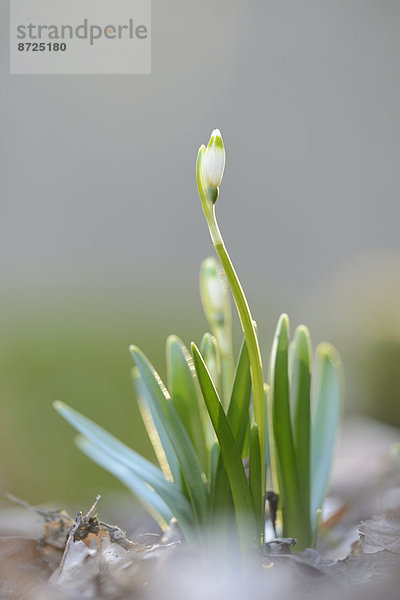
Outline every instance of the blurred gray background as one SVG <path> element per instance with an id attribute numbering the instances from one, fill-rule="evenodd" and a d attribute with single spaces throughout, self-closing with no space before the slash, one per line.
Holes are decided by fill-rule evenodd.
<path id="1" fill-rule="evenodd" d="M 396 0 L 218 0 L 152 0 L 152 75 L 146 76 L 9 76 L 9 2 L 0 0 L 1 34 L 0 134 L 1 170 L 0 270 L 1 284 L 0 396 L 0 491 L 11 491 L 33 501 L 91 502 L 94 492 L 122 487 L 81 455 L 72 445 L 73 431 L 54 413 L 50 402 L 59 398 L 89 415 L 139 450 L 152 456 L 136 410 L 130 382 L 128 343 L 138 343 L 164 374 L 164 345 L 167 334 L 175 332 L 187 342 L 198 339 L 206 326 L 198 296 L 198 267 L 213 250 L 196 191 L 194 169 L 197 150 L 216 126 L 222 130 L 227 152 L 227 165 L 217 209 L 223 234 L 258 322 L 266 361 L 278 314 L 288 311 L 293 326 L 306 321 L 316 343 L 327 338 L 340 349 L 345 367 L 347 412 L 365 412 L 400 425 L 400 249 L 399 222 L 400 95 L 400 2 Z"/>

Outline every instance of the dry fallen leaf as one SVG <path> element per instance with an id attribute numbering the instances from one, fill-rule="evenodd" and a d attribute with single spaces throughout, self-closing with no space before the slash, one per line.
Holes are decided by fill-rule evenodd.
<path id="1" fill-rule="evenodd" d="M 0 598 L 23 598 L 27 592 L 35 586 L 40 584 L 46 581 L 51 573 L 51 568 L 45 556 L 43 556 L 40 546 L 36 540 L 28 538 L 18 537 L 9 537 L 5 538 L 0 538 Z"/>
<path id="2" fill-rule="evenodd" d="M 396 554 L 400 554 L 400 510 L 390 511 L 383 515 L 376 517 L 364 522 L 359 526 L 358 531 L 360 535 L 362 551 L 366 554 L 371 554 L 385 550 Z"/>

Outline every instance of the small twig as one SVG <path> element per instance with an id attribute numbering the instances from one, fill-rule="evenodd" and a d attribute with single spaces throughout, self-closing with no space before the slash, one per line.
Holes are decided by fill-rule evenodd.
<path id="1" fill-rule="evenodd" d="M 27 502 L 15 496 L 10 493 L 6 492 L 5 494 L 4 492 L 4 496 L 13 502 L 20 505 L 32 510 L 37 510 Z"/>
<path id="2" fill-rule="evenodd" d="M 61 575 L 63 569 L 67 554 L 70 546 L 74 539 L 75 534 L 81 525 L 82 519 L 82 512 L 78 510 L 76 517 L 76 522 L 71 531 L 66 542 L 62 559 L 60 563 L 59 570 L 59 571 Z"/>
<path id="3" fill-rule="evenodd" d="M 97 508 L 99 502 L 101 498 L 101 494 L 97 494 L 95 501 L 92 506 L 89 510 L 85 516 L 86 519 L 90 519 L 93 515 Z"/>
<path id="4" fill-rule="evenodd" d="M 27 501 L 21 499 L 9 493 L 5 493 L 4 496 L 13 502 L 30 510 L 34 512 L 43 518 L 47 522 L 58 519 L 73 520 L 64 510 L 60 510 L 50 511 L 38 508 L 38 507 L 30 505 Z"/>

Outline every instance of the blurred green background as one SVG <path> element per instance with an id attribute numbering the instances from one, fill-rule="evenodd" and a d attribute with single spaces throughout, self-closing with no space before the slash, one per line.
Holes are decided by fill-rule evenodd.
<path id="1" fill-rule="evenodd" d="M 7 322 L 2 323 L 1 366 L 2 395 L 1 420 L 2 491 L 9 491 L 34 503 L 55 500 L 66 502 L 89 502 L 95 493 L 108 488 L 118 490 L 122 488 L 116 480 L 84 458 L 72 443 L 74 432 L 53 410 L 52 403 L 55 399 L 62 399 L 88 415 L 150 458 L 154 457 L 138 412 L 130 376 L 132 362 L 127 346 L 134 341 L 150 354 L 164 376 L 164 343 L 171 326 L 183 334 L 191 329 L 195 337 L 199 339 L 199 326 L 191 327 L 191 319 L 184 306 L 179 315 L 161 306 L 163 300 L 149 312 L 149 306 L 135 306 L 134 302 L 127 304 L 116 298 L 105 300 L 104 296 L 92 299 L 93 305 L 89 306 L 87 299 L 66 302 L 56 298 L 45 308 L 42 303 L 31 303 L 27 312 L 25 306 L 9 309 Z"/>
<path id="2" fill-rule="evenodd" d="M 1 330 L 0 351 L 0 493 L 8 491 L 29 501 L 88 506 L 98 491 L 106 498 L 123 489 L 117 482 L 77 452 L 72 443 L 74 431 L 55 414 L 51 405 L 55 398 L 71 404 L 147 456 L 153 457 L 135 405 L 130 376 L 129 343 L 138 344 L 164 376 L 164 343 L 170 332 L 197 342 L 206 326 L 198 295 L 198 268 L 212 250 L 196 191 L 194 169 L 197 148 L 216 126 L 222 130 L 227 150 L 227 166 L 218 206 L 221 228 L 258 323 L 266 362 L 276 321 L 283 310 L 291 317 L 292 329 L 302 321 L 310 327 L 314 344 L 326 339 L 335 344 L 343 357 L 346 379 L 346 411 L 368 414 L 400 426 L 400 238 L 399 234 L 400 80 L 400 5 L 397 0 L 303 1 L 152 1 L 152 75 L 146 76 L 10 76 L 8 61 L 8 1 L 0 0 L 1 33 L 0 160 L 2 189 L 0 231 Z M 241 336 L 236 323 L 235 341 L 238 346 Z"/>

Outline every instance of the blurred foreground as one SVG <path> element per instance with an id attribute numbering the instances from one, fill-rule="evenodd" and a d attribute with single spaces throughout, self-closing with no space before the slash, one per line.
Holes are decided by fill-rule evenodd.
<path id="1" fill-rule="evenodd" d="M 387 600 L 397 598 L 398 575 L 400 563 L 400 461 L 386 451 L 399 437 L 399 430 L 369 420 L 359 419 L 348 423 L 345 428 L 333 480 L 330 515 L 326 514 L 317 550 L 308 549 L 297 555 L 291 554 L 286 543 L 269 542 L 244 564 L 234 550 L 236 544 L 228 544 L 229 551 L 221 552 L 221 539 L 217 531 L 210 532 L 208 553 L 184 545 L 177 525 L 171 525 L 162 539 L 158 530 L 143 529 L 143 521 L 138 527 L 129 519 L 117 522 L 127 529 L 128 536 L 117 526 L 104 523 L 102 502 L 74 518 L 58 510 L 50 512 L 28 508 L 0 511 L 0 534 L 19 537 L 0 537 L 0 593 L 2 598 L 13 600 L 77 600 L 81 598 L 92 598 L 122 600 L 158 598 L 162 600 L 196 598 L 240 600 L 249 594 L 256 600 L 262 600 L 269 596 L 280 597 L 335 598 L 373 600 L 378 597 Z M 121 503 L 113 502 L 114 515 L 120 512 Z"/>

